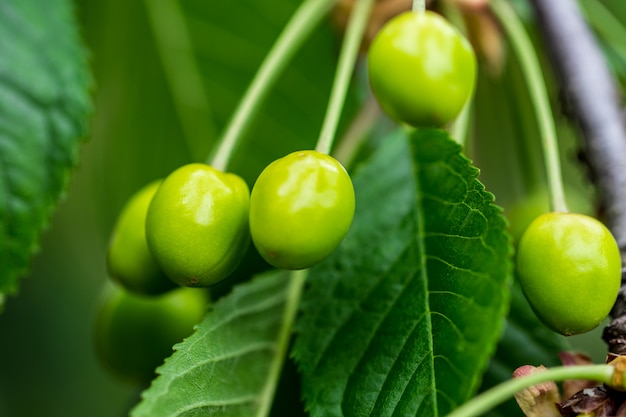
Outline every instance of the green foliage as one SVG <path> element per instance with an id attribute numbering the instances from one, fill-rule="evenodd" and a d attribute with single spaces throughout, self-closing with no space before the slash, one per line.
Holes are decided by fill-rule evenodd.
<path id="1" fill-rule="evenodd" d="M 43 3 L 33 0 L 26 0 L 18 2 L 1 2 L 0 7 L 0 119 L 0 152 L 2 156 L 0 188 L 0 293 L 15 293 L 18 288 L 18 278 L 27 271 L 33 253 L 37 250 L 40 236 L 66 187 L 70 172 L 77 162 L 78 145 L 86 130 L 86 117 L 91 108 L 88 90 L 91 81 L 87 71 L 85 52 L 79 40 L 70 2 L 66 0 L 55 0 Z"/>
<path id="2" fill-rule="evenodd" d="M 312 415 L 359 415 L 365 412 L 380 415 L 439 415 L 465 400 L 475 389 L 502 328 L 502 320 L 488 320 L 489 316 L 502 317 L 508 306 L 508 287 L 510 280 L 510 244 L 502 215 L 476 178 L 477 172 L 460 153 L 460 147 L 438 130 L 418 132 L 409 142 L 404 135 L 395 135 L 355 177 L 355 187 L 361 210 L 357 210 L 354 226 L 339 250 L 309 274 L 294 354 L 303 374 L 304 392 Z M 269 410 L 268 384 L 276 384 L 277 373 L 271 371 L 284 353 L 284 324 L 294 319 L 290 305 L 297 304 L 299 281 L 283 273 L 269 273 L 237 288 L 232 294 L 221 299 L 192 337 L 177 347 L 177 351 L 159 370 L 159 376 L 132 415 L 168 416 L 183 412 L 193 416 L 201 412 L 222 415 L 264 415 L 259 410 Z M 465 218 L 460 224 L 453 219 Z"/>
<path id="3" fill-rule="evenodd" d="M 338 251 L 304 277 L 272 272 L 250 277 L 265 265 L 253 249 L 224 287 L 210 289 L 220 299 L 189 339 L 179 344 L 133 412 L 134 416 L 208 415 L 306 415 L 298 401 L 302 393 L 311 416 L 398 415 L 441 416 L 477 392 L 508 379 L 518 365 L 558 364 L 557 352 L 569 347 L 565 340 L 540 325 L 517 285 L 511 285 L 511 246 L 503 217 L 483 183 L 507 211 L 545 183 L 536 123 L 518 61 L 506 50 L 502 73 L 487 73 L 481 61 L 470 130 L 473 140 L 462 150 L 441 132 L 424 131 L 409 139 L 404 132 L 385 137 L 391 122 L 366 108 L 352 132 L 367 137 L 354 172 L 358 213 L 352 229 Z M 91 136 L 69 201 L 62 205 L 31 278 L 23 282 L 20 298 L 10 299 L 0 320 L 0 349 L 0 367 L 0 415 L 120 416 L 137 403 L 141 385 L 122 386 L 97 367 L 91 347 L 93 309 L 105 277 L 105 253 L 113 222 L 126 199 L 142 185 L 192 161 L 205 161 L 263 58 L 300 1 L 111 0 L 104 2 L 77 0 L 80 28 L 68 0 L 22 0 L 0 3 L 0 156 L 0 309 L 29 264 L 40 237 L 68 183 L 89 114 L 89 78 L 77 34 L 80 30 L 89 46 L 98 89 Z M 251 184 L 269 162 L 295 150 L 312 148 L 320 128 L 336 64 L 340 33 L 327 21 L 289 64 L 236 150 L 230 169 Z M 625 50 L 620 42 L 626 10 L 621 0 L 585 0 L 581 2 L 622 85 L 626 79 Z M 558 87 L 551 77 L 541 42 L 535 37 L 553 100 L 568 188 L 592 208 L 588 184 L 575 158 L 577 135 L 559 115 Z M 494 417 L 521 415 L 512 401 L 489 414 Z M 353 93 L 369 94 L 359 62 Z M 293 321 L 297 334 L 291 353 L 300 373 L 287 358 Z M 530 5 L 515 1 L 532 31 Z M 345 122 L 356 115 L 354 94 L 343 113 Z M 604 355 L 604 346 L 597 338 L 593 342 Z M 41 401 L 30 401 L 35 391 Z M 374 159 L 362 161 L 372 151 Z"/>
<path id="4" fill-rule="evenodd" d="M 289 328 L 290 320 L 293 316 L 293 290 L 301 285 L 299 280 L 284 272 L 270 272 L 236 288 L 232 293 L 215 304 L 213 310 L 197 328 L 196 332 L 182 343 L 175 346 L 176 352 L 157 370 L 160 375 L 143 395 L 143 401 L 132 412 L 132 417 L 141 417 L 218 415 L 223 416 L 263 416 L 269 411 L 273 397 L 273 392 L 285 351 L 285 328 Z"/>
<path id="5" fill-rule="evenodd" d="M 356 175 L 357 211 L 352 230 L 336 254 L 327 262 L 312 270 L 303 302 L 303 315 L 298 327 L 299 336 L 293 352 L 303 374 L 304 396 L 312 416 L 393 415 L 441 416 L 465 400 L 474 392 L 502 329 L 502 317 L 508 306 L 508 288 L 511 279 L 510 244 L 501 212 L 493 203 L 493 198 L 476 178 L 478 173 L 460 153 L 460 148 L 440 131 L 420 131 L 408 141 L 401 135 L 390 138 L 372 162 Z"/>

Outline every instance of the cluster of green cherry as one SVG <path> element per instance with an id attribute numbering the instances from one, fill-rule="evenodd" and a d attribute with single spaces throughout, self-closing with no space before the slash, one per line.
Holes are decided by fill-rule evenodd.
<path id="1" fill-rule="evenodd" d="M 586 332 L 598 326 L 608 315 L 617 297 L 621 281 L 621 255 L 613 235 L 600 221 L 587 215 L 562 211 L 555 211 L 541 214 L 527 227 L 518 244 L 516 258 L 516 273 L 525 295 L 536 314 L 544 324 L 558 333 L 570 335 Z M 428 11 L 418 12 L 413 11 L 399 15 L 385 25 L 374 40 L 369 51 L 368 67 L 371 87 L 383 110 L 397 121 L 416 127 L 444 125 L 456 117 L 469 99 L 473 91 L 476 68 L 475 58 L 470 45 L 462 35 L 440 16 Z"/>
<path id="2" fill-rule="evenodd" d="M 251 193 L 245 181 L 237 175 L 221 171 L 204 163 L 190 163 L 175 170 L 164 179 L 150 183 L 130 198 L 121 212 L 113 231 L 107 256 L 108 271 L 119 286 L 103 307 L 99 318 L 97 347 L 104 362 L 120 374 L 131 374 L 135 380 L 144 380 L 153 375 L 153 370 L 168 353 L 172 345 L 191 333 L 194 324 L 200 321 L 206 310 L 206 292 L 192 287 L 209 287 L 228 277 L 236 268 L 247 249 L 251 238 L 259 252 L 268 263 L 278 268 L 293 270 L 309 268 L 327 257 L 340 243 L 350 228 L 355 208 L 354 190 L 349 174 L 335 158 L 317 151 L 306 150 L 292 153 L 269 164 L 257 178 Z"/>
<path id="3" fill-rule="evenodd" d="M 251 193 L 245 181 L 235 174 L 221 171 L 207 164 L 193 163 L 178 168 L 163 180 L 153 182 L 136 193 L 123 208 L 113 232 L 107 258 L 109 273 L 119 285 L 115 294 L 106 301 L 99 317 L 97 346 L 101 357 L 113 369 L 141 380 L 151 379 L 155 367 L 204 315 L 208 301 L 206 292 L 192 287 L 210 287 L 230 275 L 239 263 L 251 240 L 264 259 L 275 267 L 290 270 L 309 268 L 329 256 L 345 237 L 353 219 L 355 200 L 351 179 L 342 165 L 331 156 L 317 151 L 305 150 L 292 153 L 269 164 L 256 180 Z M 371 88 L 382 109 L 397 122 L 413 127 L 442 127 L 457 117 L 470 100 L 474 90 L 477 64 L 472 47 L 462 34 L 440 15 L 430 11 L 409 11 L 394 17 L 383 26 L 371 44 L 368 55 L 368 72 Z M 588 216 L 563 212 L 550 212 L 539 217 L 528 227 L 519 243 L 517 257 L 517 274 L 527 298 L 540 319 L 553 330 L 565 334 L 577 334 L 597 326 L 607 315 L 616 297 L 621 279 L 621 261 L 616 242 L 609 231 L 597 220 Z M 126 313 L 140 305 L 141 311 L 133 322 Z M 156 348 L 155 339 L 161 339 L 162 348 Z"/>

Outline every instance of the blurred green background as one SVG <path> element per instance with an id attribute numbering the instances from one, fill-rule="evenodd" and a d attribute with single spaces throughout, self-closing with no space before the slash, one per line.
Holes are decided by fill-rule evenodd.
<path id="1" fill-rule="evenodd" d="M 232 2 L 191 0 L 176 2 L 110 0 L 105 2 L 82 0 L 76 2 L 78 20 L 89 54 L 95 80 L 95 110 L 88 142 L 82 146 L 81 159 L 68 191 L 41 242 L 41 251 L 34 259 L 31 273 L 22 280 L 19 295 L 9 299 L 0 320 L 0 416 L 95 417 L 122 417 L 137 400 L 141 387 L 117 380 L 102 368 L 93 354 L 92 328 L 102 289 L 108 279 L 104 260 L 109 234 L 117 214 L 128 197 L 141 186 L 187 162 L 205 158 L 267 50 L 299 2 L 295 0 L 251 0 Z M 303 48 L 252 126 L 231 167 L 251 182 L 266 163 L 294 149 L 312 147 L 319 131 L 334 70 L 339 40 L 333 25 L 326 23 Z M 512 60 L 501 82 L 481 75 L 477 97 L 476 116 L 470 149 L 487 187 L 507 210 L 526 199 L 535 182 L 541 182 L 542 168 L 533 173 L 520 158 L 520 146 L 530 149 L 528 159 L 537 156 L 536 133 L 521 77 Z M 574 199 L 581 199 L 581 210 L 592 210 L 590 190 L 576 163 L 577 135 L 563 120 L 559 119 L 566 178 Z M 594 27 L 604 29 L 604 47 L 620 80 L 626 79 L 626 55 L 618 42 L 620 26 L 602 26 L 603 17 L 593 5 Z M 190 87 L 207 101 L 196 102 L 177 87 L 177 77 L 168 66 L 182 58 L 195 60 L 203 82 Z M 179 42 L 179 28 L 168 18 L 158 18 L 164 4 L 180 4 L 180 14 L 190 35 L 192 55 Z M 603 359 L 604 347 L 598 340 L 600 330 L 572 340 L 575 345 L 593 354 L 595 360 Z M 601 2 L 609 6 L 618 21 L 626 21 L 626 6 L 619 0 Z M 353 117 L 356 98 L 347 104 L 345 119 Z M 553 104 L 558 113 L 559 102 L 555 99 Z"/>

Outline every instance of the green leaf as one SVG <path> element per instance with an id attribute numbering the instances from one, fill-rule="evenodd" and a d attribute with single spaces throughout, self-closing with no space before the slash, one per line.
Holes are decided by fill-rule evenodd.
<path id="1" fill-rule="evenodd" d="M 506 223 L 493 199 L 477 179 L 478 172 L 461 153 L 461 149 L 443 131 L 426 130 L 415 133 L 408 141 L 403 135 L 388 138 L 381 150 L 354 178 L 357 200 L 357 210 L 352 230 L 332 258 L 312 270 L 308 280 L 310 286 L 304 294 L 301 319 L 297 325 L 298 335 L 293 353 L 303 376 L 303 393 L 310 416 L 436 416 L 446 414 L 474 393 L 502 330 L 509 299 L 511 243 L 505 229 Z"/>
<path id="2" fill-rule="evenodd" d="M 274 392 L 285 356 L 291 327 L 304 277 L 301 273 L 292 274 L 272 271 L 236 287 L 231 294 L 220 299 L 193 335 L 175 347 L 176 352 L 157 370 L 160 375 L 142 395 L 143 400 L 132 412 L 132 417 L 189 416 L 267 416 L 270 410 Z"/>
<path id="3" fill-rule="evenodd" d="M 90 85 L 85 53 L 79 40 L 71 3 L 66 0 L 37 1 L 33 0 L 0 2 L 0 116 L 0 293 L 13 293 L 17 291 L 18 278 L 27 271 L 33 253 L 37 250 L 39 239 L 67 185 L 69 173 L 77 162 L 79 141 L 85 134 L 86 121 L 90 108 L 88 89 Z"/>

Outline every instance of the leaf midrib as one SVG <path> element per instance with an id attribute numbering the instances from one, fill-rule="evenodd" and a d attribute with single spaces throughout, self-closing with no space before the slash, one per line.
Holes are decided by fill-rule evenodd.
<path id="1" fill-rule="evenodd" d="M 434 363 L 434 342 L 430 306 L 430 294 L 428 286 L 428 276 L 427 257 L 425 219 L 426 214 L 422 203 L 425 197 L 422 188 L 420 180 L 420 175 L 421 165 L 413 164 L 413 173 L 416 201 L 415 220 L 417 228 L 417 240 L 420 259 L 422 265 L 421 272 L 422 270 L 421 282 L 423 283 L 424 299 L 425 305 L 423 306 L 424 310 L 428 314 L 427 325 L 428 330 L 426 333 L 428 337 L 429 348 L 428 352 L 431 357 L 430 376 L 433 386 L 431 393 L 433 408 L 433 413 L 438 410 L 436 377 Z"/>

